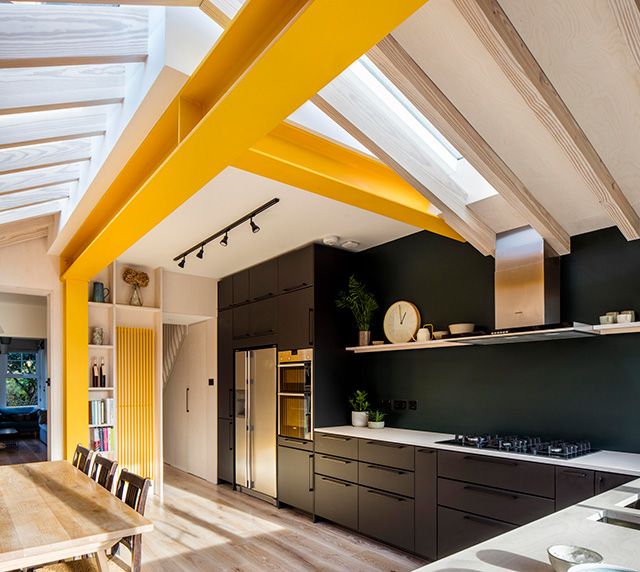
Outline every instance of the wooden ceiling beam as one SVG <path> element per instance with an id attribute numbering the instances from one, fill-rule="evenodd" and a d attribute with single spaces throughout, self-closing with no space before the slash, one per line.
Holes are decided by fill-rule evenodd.
<path id="1" fill-rule="evenodd" d="M 498 64 L 516 89 L 566 153 L 574 166 L 584 179 L 587 187 L 594 195 L 613 221 L 628 240 L 640 238 L 640 218 L 587 137 L 504 11 L 497 0 L 454 0 L 454 4 L 490 54 Z"/>
<path id="2" fill-rule="evenodd" d="M 71 101 L 57 103 L 34 105 L 36 106 L 28 106 L 9 108 L 0 109 L 0 115 L 5 115 L 44 111 L 58 110 L 63 109 L 71 109 L 89 107 L 95 107 L 99 106 L 123 103 L 124 98 L 120 97 L 121 98 L 113 98 L 93 100 Z"/>
<path id="3" fill-rule="evenodd" d="M 0 175 L 0 195 L 12 192 L 17 192 L 47 185 L 51 185 L 66 182 L 75 181 L 79 180 L 80 170 L 77 165 L 66 165 L 32 170 L 14 174 Z"/>
<path id="4" fill-rule="evenodd" d="M 68 184 L 62 184 L 50 187 L 36 188 L 22 192 L 0 195 L 0 210 L 2 212 L 21 208 L 65 199 L 69 197 L 69 188 Z"/>
<path id="5" fill-rule="evenodd" d="M 14 68 L 144 62 L 148 54 L 148 22 L 147 11 L 136 7 L 39 5 L 35 6 L 18 6 L 11 4 L 0 4 L 0 68 Z"/>
<path id="6" fill-rule="evenodd" d="M 560 255 L 568 254 L 570 250 L 570 236 L 559 223 L 537 200 L 491 147 L 395 39 L 390 35 L 369 51 L 367 55 L 385 75 L 435 127 L 496 190 L 547 242 Z"/>
<path id="7" fill-rule="evenodd" d="M 614 14 L 619 28 L 624 38 L 639 69 L 640 69 L 640 0 L 609 0 L 609 5 Z"/>
<path id="8" fill-rule="evenodd" d="M 21 221 L 5 224 L 0 226 L 0 248 L 2 248 L 13 245 L 48 236 L 49 230 L 53 221 L 53 217 L 49 216 L 45 216 L 26 221 Z"/>
<path id="9" fill-rule="evenodd" d="M 119 6 L 164 6 L 187 7 L 199 7 L 199 0 L 43 0 L 42 4 L 53 5 L 59 4 L 68 5 L 76 4 L 82 6 L 88 5 L 86 4 L 112 6 L 116 4 Z M 32 4 L 34 0 L 10 0 L 14 4 Z"/>
<path id="10" fill-rule="evenodd" d="M 91 159 L 91 141 L 80 139 L 69 141 L 63 141 L 54 143 L 22 146 L 0 150 L 0 176 L 28 171 L 33 169 L 58 166 L 83 162 Z"/>
<path id="11" fill-rule="evenodd" d="M 0 212 L 0 225 L 6 224 L 19 221 L 22 225 L 27 220 L 57 213 L 61 210 L 62 204 L 62 200 L 43 203 L 37 205 L 18 208 L 14 210 Z"/>

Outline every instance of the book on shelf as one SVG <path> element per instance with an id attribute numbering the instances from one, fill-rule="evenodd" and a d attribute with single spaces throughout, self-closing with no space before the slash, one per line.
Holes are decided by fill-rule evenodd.
<path id="1" fill-rule="evenodd" d="M 95 451 L 106 452 L 114 450 L 114 430 L 110 427 L 99 427 L 91 429 L 91 448 Z"/>
<path id="2" fill-rule="evenodd" d="M 115 418 L 115 403 L 114 398 L 106 398 L 102 399 L 89 401 L 89 425 L 113 425 Z"/>

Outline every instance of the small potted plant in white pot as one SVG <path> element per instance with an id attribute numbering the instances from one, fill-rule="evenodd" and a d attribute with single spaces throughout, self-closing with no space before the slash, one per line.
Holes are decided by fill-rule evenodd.
<path id="1" fill-rule="evenodd" d="M 352 420 L 352 426 L 357 427 L 367 427 L 369 412 L 368 414 L 369 405 L 367 392 L 363 390 L 356 390 L 352 397 L 349 400 L 352 410 L 351 418 Z"/>
<path id="2" fill-rule="evenodd" d="M 369 412 L 368 419 L 368 427 L 371 429 L 380 429 L 384 428 L 385 423 L 384 422 L 384 418 L 386 414 L 378 410 Z"/>

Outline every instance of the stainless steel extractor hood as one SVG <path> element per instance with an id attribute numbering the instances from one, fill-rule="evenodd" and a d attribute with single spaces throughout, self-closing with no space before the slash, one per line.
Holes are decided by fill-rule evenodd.
<path id="1" fill-rule="evenodd" d="M 484 345 L 572 338 L 596 335 L 591 325 L 577 323 L 569 324 L 560 324 L 560 259 L 545 243 L 541 236 L 532 227 L 524 227 L 497 235 L 496 244 L 495 288 L 495 330 L 489 335 L 477 336 L 461 339 L 459 343 L 478 345 Z"/>

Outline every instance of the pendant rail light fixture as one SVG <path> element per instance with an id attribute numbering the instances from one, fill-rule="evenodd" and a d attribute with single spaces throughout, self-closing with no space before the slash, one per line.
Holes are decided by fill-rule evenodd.
<path id="1" fill-rule="evenodd" d="M 183 252 L 176 256 L 173 260 L 178 263 L 179 268 L 184 268 L 186 264 L 186 257 L 197 250 L 196 257 L 202 259 L 204 256 L 204 248 L 207 244 L 220 237 L 224 237 L 220 241 L 221 246 L 226 247 L 229 242 L 229 232 L 244 223 L 249 221 L 252 233 L 255 234 L 260 231 L 260 227 L 255 223 L 254 218 L 259 214 L 270 208 L 279 202 L 279 198 L 274 198 L 225 227 Z"/>

